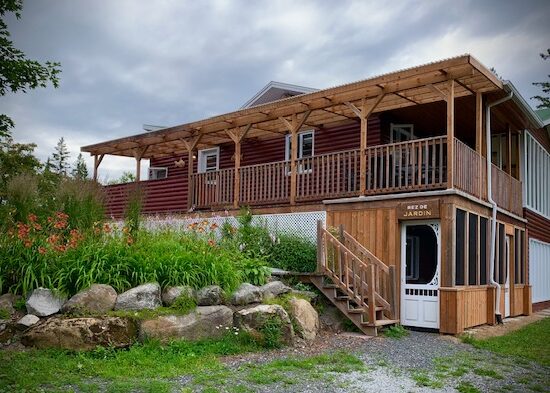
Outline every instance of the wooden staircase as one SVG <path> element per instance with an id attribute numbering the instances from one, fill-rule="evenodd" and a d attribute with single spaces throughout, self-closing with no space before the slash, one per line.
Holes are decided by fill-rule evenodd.
<path id="1" fill-rule="evenodd" d="M 375 256 L 341 227 L 337 234 L 333 234 L 319 222 L 318 226 L 317 243 L 318 261 L 317 274 L 310 276 L 310 282 L 315 286 L 366 335 L 376 336 L 378 328 L 382 326 L 399 323 L 396 313 L 396 275 L 394 266 L 388 266 Z"/>

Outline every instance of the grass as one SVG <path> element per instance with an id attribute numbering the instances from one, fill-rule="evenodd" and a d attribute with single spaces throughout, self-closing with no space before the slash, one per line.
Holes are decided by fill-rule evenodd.
<path id="1" fill-rule="evenodd" d="M 463 341 L 472 345 L 477 348 L 486 349 L 496 353 L 512 356 L 533 361 L 545 366 L 550 366 L 550 318 L 546 318 L 537 322 L 528 325 L 518 330 L 502 336 L 480 340 L 467 336 L 463 337 Z"/>
<path id="2" fill-rule="evenodd" d="M 465 381 L 461 381 L 456 387 L 457 391 L 461 393 L 480 393 L 480 390 L 473 385 L 469 382 Z"/>
<path id="3" fill-rule="evenodd" d="M 384 336 L 395 339 L 400 339 L 409 335 L 409 331 L 405 329 L 402 325 L 392 325 L 394 326 L 390 326 L 383 331 Z"/>

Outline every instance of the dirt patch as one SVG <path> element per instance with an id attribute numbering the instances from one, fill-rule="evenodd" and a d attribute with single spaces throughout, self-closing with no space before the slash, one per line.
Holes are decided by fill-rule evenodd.
<path id="1" fill-rule="evenodd" d="M 464 333 L 476 339 L 484 339 L 501 336 L 520 329 L 527 325 L 538 321 L 550 316 L 550 309 L 546 309 L 533 314 L 529 316 L 522 316 L 505 319 L 502 324 L 492 326 L 486 325 L 481 326 L 466 330 Z"/>

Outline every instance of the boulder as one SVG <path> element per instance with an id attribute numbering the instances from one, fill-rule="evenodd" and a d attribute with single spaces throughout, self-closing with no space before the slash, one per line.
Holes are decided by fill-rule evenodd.
<path id="1" fill-rule="evenodd" d="M 145 309 L 156 309 L 162 305 L 161 298 L 161 290 L 158 283 L 147 283 L 131 289 L 119 295 L 116 300 L 115 306 L 115 310 L 131 310 L 133 311 Z"/>
<path id="2" fill-rule="evenodd" d="M 196 294 L 198 306 L 209 306 L 222 304 L 224 295 L 223 291 L 220 286 L 215 285 L 211 285 L 213 286 L 208 286 L 198 290 Z"/>
<path id="3" fill-rule="evenodd" d="M 78 293 L 69 299 L 63 306 L 61 310 L 64 313 L 77 313 L 82 312 L 93 313 L 97 313 L 101 314 L 113 310 L 117 299 L 117 293 L 112 286 L 101 284 L 93 284 L 92 286 Z"/>
<path id="4" fill-rule="evenodd" d="M 66 300 L 66 297 L 52 291 L 53 290 L 42 288 L 34 289 L 26 302 L 27 313 L 41 317 L 47 316 L 58 313 Z"/>
<path id="5" fill-rule="evenodd" d="M 267 305 L 263 304 L 254 307 L 245 309 L 238 311 L 234 314 L 234 325 L 237 327 L 247 331 L 254 336 L 261 337 L 265 337 L 265 329 L 270 322 L 275 321 L 279 325 L 281 334 L 280 338 L 282 343 L 289 345 L 293 344 L 294 338 L 294 330 L 288 314 L 281 305 Z"/>
<path id="6" fill-rule="evenodd" d="M 264 299 L 270 299 L 287 293 L 291 291 L 292 289 L 280 281 L 272 281 L 260 287 L 260 289 L 263 293 Z"/>
<path id="7" fill-rule="evenodd" d="M 0 296 L 0 310 L 5 310 L 8 314 L 13 315 L 16 311 L 14 307 L 16 301 L 21 297 L 10 293 L 7 293 Z"/>
<path id="8" fill-rule="evenodd" d="M 299 297 L 303 297 L 307 298 L 310 302 L 316 302 L 318 299 L 318 295 L 316 292 L 304 290 L 300 290 L 292 289 L 290 293 L 292 295 L 298 296 Z"/>
<path id="9" fill-rule="evenodd" d="M 28 314 L 23 317 L 17 321 L 17 328 L 23 330 L 24 330 L 39 322 L 40 318 L 39 319 L 36 315 Z"/>
<path id="10" fill-rule="evenodd" d="M 263 294 L 259 287 L 253 285 L 248 283 L 243 283 L 233 294 L 231 298 L 231 304 L 236 306 L 240 306 L 247 305 L 253 303 L 260 303 L 263 298 Z"/>
<path id="11" fill-rule="evenodd" d="M 191 298 L 195 298 L 195 293 L 194 289 L 189 286 L 178 286 L 174 287 L 166 287 L 162 293 L 162 302 L 167 306 L 172 306 L 177 299 L 178 298 L 183 295 Z"/>
<path id="12" fill-rule="evenodd" d="M 86 318 L 74 318 L 62 319 L 57 317 L 53 317 L 43 323 L 31 327 L 22 337 L 21 342 L 26 346 L 32 346 L 40 349 L 53 348 L 73 350 L 88 350 L 93 349 L 98 346 L 109 346 L 119 348 L 130 346 L 135 341 L 137 334 L 137 327 L 133 321 L 128 318 L 110 317 Z"/>
<path id="13" fill-rule="evenodd" d="M 297 331 L 296 333 L 305 340 L 314 340 L 319 330 L 319 326 L 320 326 L 318 313 L 307 300 L 296 298 L 291 298 L 289 301 L 289 314 L 293 321 Z"/>
<path id="14" fill-rule="evenodd" d="M 173 339 L 183 339 L 193 341 L 208 338 L 219 338 L 225 334 L 233 325 L 233 313 L 231 309 L 225 306 L 210 306 L 198 307 L 192 312 L 184 316 L 172 315 L 160 316 L 156 318 L 142 321 L 139 330 L 139 337 L 142 341 L 147 338 L 157 339 L 163 342 L 167 342 Z"/>

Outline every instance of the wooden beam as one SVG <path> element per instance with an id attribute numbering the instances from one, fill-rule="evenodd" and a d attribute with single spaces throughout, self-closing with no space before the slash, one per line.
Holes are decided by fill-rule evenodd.
<path id="1" fill-rule="evenodd" d="M 449 93 L 443 91 L 436 86 L 432 84 L 427 84 L 428 87 L 434 92 L 440 96 L 443 100 L 448 101 L 449 97 Z"/>
<path id="2" fill-rule="evenodd" d="M 402 94 L 397 93 L 393 93 L 394 95 L 410 102 L 416 105 L 419 105 L 419 103 L 407 97 Z"/>
<path id="3" fill-rule="evenodd" d="M 482 148 L 483 140 L 483 112 L 482 93 L 476 93 L 475 112 L 475 121 L 476 143 L 476 152 L 483 156 Z"/>
<path id="4" fill-rule="evenodd" d="M 142 148 L 140 148 L 134 149 L 134 156 L 136 160 L 136 172 L 135 181 L 136 183 L 140 181 L 141 175 L 141 161 L 144 154 L 145 154 L 149 147 L 149 145 Z"/>
<path id="5" fill-rule="evenodd" d="M 234 197 L 233 204 L 235 208 L 239 208 L 240 194 L 240 177 L 241 155 L 241 143 L 251 129 L 252 125 L 253 124 L 249 124 L 241 128 L 235 129 L 234 131 L 230 130 L 226 130 L 227 133 L 233 141 L 235 145 L 235 156 L 234 179 Z"/>
<path id="6" fill-rule="evenodd" d="M 193 137 L 192 137 L 188 140 L 182 138 L 180 139 L 184 144 L 188 152 L 191 151 L 195 150 L 198 144 L 202 138 L 203 134 L 198 134 L 197 136 Z"/>
<path id="7" fill-rule="evenodd" d="M 448 82 L 448 92 L 446 100 L 447 104 L 446 126 L 447 130 L 447 188 L 452 189 L 454 184 L 453 180 L 454 170 L 453 171 L 454 163 L 454 91 L 455 83 L 453 79 Z"/>
<path id="8" fill-rule="evenodd" d="M 196 136 L 189 139 L 191 140 L 181 139 L 184 144 L 188 153 L 188 184 L 187 203 L 187 207 L 189 211 L 193 208 L 194 196 L 194 183 L 193 179 L 194 159 L 194 151 L 201 139 L 203 134 L 199 134 Z"/>
<path id="9" fill-rule="evenodd" d="M 512 125 L 508 124 L 507 131 L 507 163 L 506 163 L 508 175 L 512 176 L 512 170 L 511 166 L 512 158 L 512 131 L 511 126 Z"/>
<path id="10" fill-rule="evenodd" d="M 94 160 L 93 179 L 96 183 L 97 182 L 98 174 L 98 169 L 105 155 L 106 154 L 104 154 L 98 155 L 94 155 Z"/>

